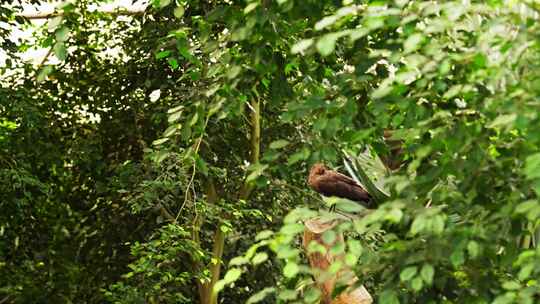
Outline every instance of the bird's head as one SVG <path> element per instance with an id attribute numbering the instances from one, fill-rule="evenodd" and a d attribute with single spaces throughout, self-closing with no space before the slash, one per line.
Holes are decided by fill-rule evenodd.
<path id="1" fill-rule="evenodd" d="M 310 171 L 310 175 L 312 176 L 323 175 L 327 169 L 327 168 L 324 164 L 320 163 L 317 163 L 313 165 Z"/>

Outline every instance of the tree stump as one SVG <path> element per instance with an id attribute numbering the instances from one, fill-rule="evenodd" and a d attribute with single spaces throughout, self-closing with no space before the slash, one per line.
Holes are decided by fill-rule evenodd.
<path id="1" fill-rule="evenodd" d="M 314 218 L 305 222 L 305 227 L 303 239 L 303 245 L 307 253 L 310 264 L 312 268 L 319 269 L 321 274 L 325 273 L 331 264 L 336 261 L 342 261 L 344 266 L 337 274 L 329 276 L 327 275 L 315 275 L 315 280 L 322 293 L 321 303 L 328 304 L 369 304 L 373 303 L 373 299 L 363 285 L 353 290 L 347 289 L 342 293 L 332 300 L 332 293 L 338 280 L 346 281 L 348 286 L 352 286 L 358 279 L 354 273 L 346 266 L 343 255 L 334 256 L 328 253 L 333 245 L 340 242 L 343 243 L 344 239 L 342 233 L 336 233 L 336 238 L 333 244 L 326 244 L 322 239 L 322 235 L 325 231 L 330 230 L 339 223 L 337 220 L 325 221 L 318 218 Z M 326 255 L 319 252 L 308 253 L 308 246 L 312 241 L 316 242 L 326 248 Z"/>

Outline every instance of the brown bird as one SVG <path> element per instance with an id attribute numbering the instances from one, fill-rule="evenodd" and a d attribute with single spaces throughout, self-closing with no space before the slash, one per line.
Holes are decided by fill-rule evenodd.
<path id="1" fill-rule="evenodd" d="M 366 207 L 368 207 L 372 202 L 371 195 L 354 180 L 349 177 L 335 171 L 331 170 L 321 163 L 316 163 L 311 168 L 308 179 L 308 183 L 311 188 L 322 195 L 329 197 L 334 196 L 351 200 L 357 202 Z"/>

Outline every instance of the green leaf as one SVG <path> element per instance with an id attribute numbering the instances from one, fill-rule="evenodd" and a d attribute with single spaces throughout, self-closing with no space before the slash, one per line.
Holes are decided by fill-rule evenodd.
<path id="1" fill-rule="evenodd" d="M 179 66 L 178 62 L 176 58 L 169 57 L 168 59 L 167 57 L 167 61 L 169 65 L 173 70 L 178 68 Z"/>
<path id="2" fill-rule="evenodd" d="M 231 268 L 233 269 L 229 269 L 225 275 L 223 281 L 227 284 L 233 283 L 235 281 L 241 276 L 242 272 L 239 268 Z"/>
<path id="3" fill-rule="evenodd" d="M 172 114 L 183 110 L 185 107 L 184 105 L 180 105 L 175 107 L 174 107 L 168 110 L 167 112 L 168 114 Z"/>
<path id="4" fill-rule="evenodd" d="M 322 234 L 322 238 L 323 242 L 327 244 L 328 245 L 332 244 L 336 239 L 336 233 L 332 230 L 327 230 Z"/>
<path id="5" fill-rule="evenodd" d="M 287 224 L 283 226 L 280 230 L 280 233 L 287 235 L 295 235 L 302 232 L 304 230 L 304 226 L 302 224 L 296 223 L 290 223 L 292 224 Z"/>
<path id="6" fill-rule="evenodd" d="M 490 123 L 486 126 L 489 128 L 512 128 L 517 117 L 517 114 L 513 113 L 509 114 L 504 114 L 500 115 Z"/>
<path id="7" fill-rule="evenodd" d="M 53 31 L 54 30 L 62 23 L 63 18 L 62 16 L 58 16 L 56 17 L 55 17 L 48 19 L 48 23 L 47 26 L 49 31 Z"/>
<path id="8" fill-rule="evenodd" d="M 333 34 L 328 34 L 324 35 L 317 41 L 316 46 L 317 49 L 322 56 L 327 56 L 331 54 L 334 50 L 336 41 L 339 37 L 332 33 Z"/>
<path id="9" fill-rule="evenodd" d="M 274 234 L 274 232 L 270 230 L 263 230 L 256 235 L 255 240 L 258 241 L 269 238 L 270 237 Z"/>
<path id="10" fill-rule="evenodd" d="M 156 8 L 160 9 L 164 8 L 170 4 L 171 0 L 152 0 L 152 5 Z"/>
<path id="11" fill-rule="evenodd" d="M 431 220 L 431 226 L 435 234 L 441 234 L 444 230 L 445 222 L 444 218 L 445 219 L 442 215 L 435 215 Z"/>
<path id="12" fill-rule="evenodd" d="M 171 51 L 167 50 L 163 51 L 158 52 L 155 56 L 156 58 L 157 59 L 162 59 L 170 56 L 171 55 Z"/>
<path id="13" fill-rule="evenodd" d="M 177 111 L 179 112 L 175 112 L 168 116 L 168 122 L 171 123 L 175 122 L 180 119 L 181 115 L 182 115 L 182 111 Z"/>
<path id="14" fill-rule="evenodd" d="M 252 171 L 251 172 L 248 176 L 247 175 L 246 182 L 250 182 L 255 180 L 257 178 L 262 175 L 264 171 L 268 168 L 268 165 L 264 164 L 266 165 L 261 164 L 257 163 L 259 164 L 254 164 L 250 166 L 248 170 Z"/>
<path id="15" fill-rule="evenodd" d="M 55 55 L 60 61 L 64 61 L 66 59 L 67 55 L 67 50 L 64 43 L 63 42 L 59 42 L 54 45 L 54 51 Z"/>
<path id="16" fill-rule="evenodd" d="M 536 209 L 540 206 L 538 202 L 534 200 L 529 200 L 519 204 L 515 209 L 515 213 L 520 214 L 527 213 L 531 210 Z"/>
<path id="17" fill-rule="evenodd" d="M 380 295 L 379 302 L 377 303 L 382 304 L 398 304 L 400 303 L 398 298 L 396 292 L 392 290 L 384 290 Z"/>
<path id="18" fill-rule="evenodd" d="M 427 222 L 426 217 L 424 216 L 419 216 L 415 218 L 411 226 L 411 227 L 410 231 L 412 235 L 415 235 L 421 232 L 425 229 Z"/>
<path id="19" fill-rule="evenodd" d="M 318 303 L 319 299 L 320 300 L 322 293 L 318 288 L 310 287 L 312 288 L 308 288 L 306 292 L 304 294 L 304 301 L 307 303 Z"/>
<path id="20" fill-rule="evenodd" d="M 285 147 L 290 144 L 290 142 L 286 140 L 276 140 L 269 144 L 270 149 L 280 149 Z"/>
<path id="21" fill-rule="evenodd" d="M 195 154 L 196 158 L 196 167 L 204 176 L 208 176 L 209 171 L 208 166 L 205 160 L 197 154 Z"/>
<path id="22" fill-rule="evenodd" d="M 160 163 L 167 158 L 170 154 L 169 152 L 165 151 L 160 151 L 156 152 L 156 154 L 154 159 L 158 164 Z"/>
<path id="23" fill-rule="evenodd" d="M 531 155 L 530 155 L 526 158 L 524 172 L 527 177 L 527 178 L 531 179 L 540 178 L 540 153 L 536 153 Z"/>
<path id="24" fill-rule="evenodd" d="M 173 13 L 176 18 L 180 18 L 179 19 L 183 17 L 185 10 L 183 6 L 181 5 L 179 5 L 175 8 Z"/>
<path id="25" fill-rule="evenodd" d="M 254 265 L 258 265 L 258 264 L 262 263 L 268 259 L 268 254 L 264 252 L 259 252 L 261 253 L 258 253 L 253 257 L 252 262 Z"/>
<path id="26" fill-rule="evenodd" d="M 275 292 L 275 288 L 273 287 L 267 287 L 253 295 L 247 300 L 246 304 L 250 304 L 257 303 L 263 300 L 269 295 Z"/>
<path id="27" fill-rule="evenodd" d="M 287 278 L 291 278 L 295 276 L 299 272 L 299 268 L 297 264 L 293 262 L 288 262 L 284 268 L 283 271 L 285 277 Z"/>
<path id="28" fill-rule="evenodd" d="M 217 282 L 214 286 L 213 291 L 214 293 L 218 293 L 225 287 L 226 283 L 224 280 L 221 280 Z"/>
<path id="29" fill-rule="evenodd" d="M 349 239 L 347 242 L 348 247 L 351 253 L 356 254 L 354 255 L 360 256 L 362 255 L 363 249 L 362 245 L 360 241 L 356 240 Z"/>
<path id="30" fill-rule="evenodd" d="M 229 265 L 230 266 L 240 266 L 248 263 L 249 261 L 248 259 L 242 256 L 238 256 L 240 257 L 236 257 L 230 260 Z"/>
<path id="31" fill-rule="evenodd" d="M 307 148 L 303 148 L 298 152 L 294 154 L 289 157 L 287 163 L 288 165 L 292 165 L 300 161 L 305 160 L 311 155 L 311 151 Z"/>
<path id="32" fill-rule="evenodd" d="M 284 300 L 292 300 L 296 299 L 297 295 L 297 291 L 288 289 L 287 289 L 279 292 L 278 297 L 279 299 Z"/>
<path id="33" fill-rule="evenodd" d="M 329 16 L 325 17 L 319 21 L 315 24 L 314 29 L 317 31 L 319 31 L 333 24 L 339 19 L 338 16 L 334 15 Z"/>
<path id="34" fill-rule="evenodd" d="M 164 138 L 163 138 L 153 141 L 153 145 L 156 146 L 160 145 L 168 141 L 169 141 L 170 138 L 166 137 Z"/>
<path id="35" fill-rule="evenodd" d="M 419 49 L 421 44 L 424 40 L 424 35 L 420 33 L 416 33 L 408 37 L 404 43 L 404 53 L 410 53 Z"/>
<path id="36" fill-rule="evenodd" d="M 55 33 L 56 41 L 59 42 L 65 42 L 68 38 L 69 33 L 70 31 L 68 27 L 67 26 L 63 26 L 58 29 L 57 29 Z"/>
<path id="37" fill-rule="evenodd" d="M 401 271 L 400 276 L 400 280 L 404 282 L 407 281 L 411 280 L 416 274 L 417 272 L 417 267 L 415 266 L 410 266 Z"/>
<path id="38" fill-rule="evenodd" d="M 433 281 L 434 273 L 434 269 L 432 265 L 428 264 L 424 264 L 422 267 L 421 271 L 420 273 L 421 277 L 427 285 L 431 285 Z"/>
<path id="39" fill-rule="evenodd" d="M 304 52 L 307 49 L 313 44 L 314 40 L 312 39 L 303 39 L 292 46 L 291 51 L 292 54 L 296 54 Z"/>
<path id="40" fill-rule="evenodd" d="M 260 3 L 256 1 L 255 2 L 249 3 L 244 9 L 244 14 L 247 14 L 252 11 L 260 5 Z"/>
<path id="41" fill-rule="evenodd" d="M 504 283 L 503 281 L 502 287 L 507 290 L 518 290 L 524 288 L 518 282 L 514 281 L 505 281 Z"/>
<path id="42" fill-rule="evenodd" d="M 175 124 L 170 126 L 163 132 L 163 137 L 169 137 L 176 133 L 176 131 L 180 129 L 181 127 L 181 125 L 179 124 Z"/>
<path id="43" fill-rule="evenodd" d="M 467 246 L 467 250 L 469 255 L 471 258 L 475 258 L 479 256 L 480 251 L 480 247 L 478 243 L 475 241 L 469 241 Z"/>
<path id="44" fill-rule="evenodd" d="M 453 266 L 456 267 L 457 267 L 463 264 L 465 260 L 464 251 L 461 249 L 458 248 L 454 250 L 450 257 L 450 260 Z"/>
<path id="45" fill-rule="evenodd" d="M 53 66 L 49 65 L 45 65 L 40 71 L 37 77 L 37 81 L 40 82 L 44 81 L 51 72 L 52 74 L 53 69 Z"/>
<path id="46" fill-rule="evenodd" d="M 422 278 L 418 277 L 415 277 L 411 282 L 411 286 L 414 291 L 418 291 L 422 289 L 423 285 L 423 283 Z"/>
<path id="47" fill-rule="evenodd" d="M 365 207 L 358 203 L 347 199 L 342 198 L 338 198 L 330 197 L 332 198 L 327 198 L 324 200 L 330 200 L 335 199 L 335 202 L 336 208 L 342 211 L 349 213 L 353 213 L 360 212 L 366 209 Z"/>
<path id="48" fill-rule="evenodd" d="M 403 216 L 403 212 L 399 209 L 395 208 L 392 208 L 390 211 L 385 214 L 384 219 L 389 221 L 393 223 L 399 223 L 401 220 Z"/>

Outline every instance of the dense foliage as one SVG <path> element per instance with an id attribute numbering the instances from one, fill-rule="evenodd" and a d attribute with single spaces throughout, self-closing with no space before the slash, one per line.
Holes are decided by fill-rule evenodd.
<path id="1" fill-rule="evenodd" d="M 333 248 L 331 254 L 343 255 L 378 303 L 534 303 L 540 298 L 538 228 L 540 213 L 540 68 L 540 32 L 536 2 L 466 1 L 268 1 L 188 1 L 152 0 L 144 12 L 104 12 L 94 6 L 106 1 L 66 1 L 40 25 L 20 16 L 23 8 L 16 3 L 0 8 L 0 42 L 7 59 L 0 69 L 0 303 L 214 303 L 269 302 L 317 302 L 319 295 L 298 236 L 303 230 L 302 220 L 326 213 L 318 196 L 306 187 L 308 166 L 320 160 L 339 168 L 345 154 L 358 155 L 368 147 L 394 169 L 383 179 L 390 196 L 368 215 L 345 221 L 323 237 L 332 244 L 337 232 L 345 234 L 346 242 Z M 24 61 L 20 53 L 36 47 L 49 49 L 46 59 L 36 66 Z M 10 34 L 18 29 L 34 29 L 32 37 L 18 41 Z"/>

